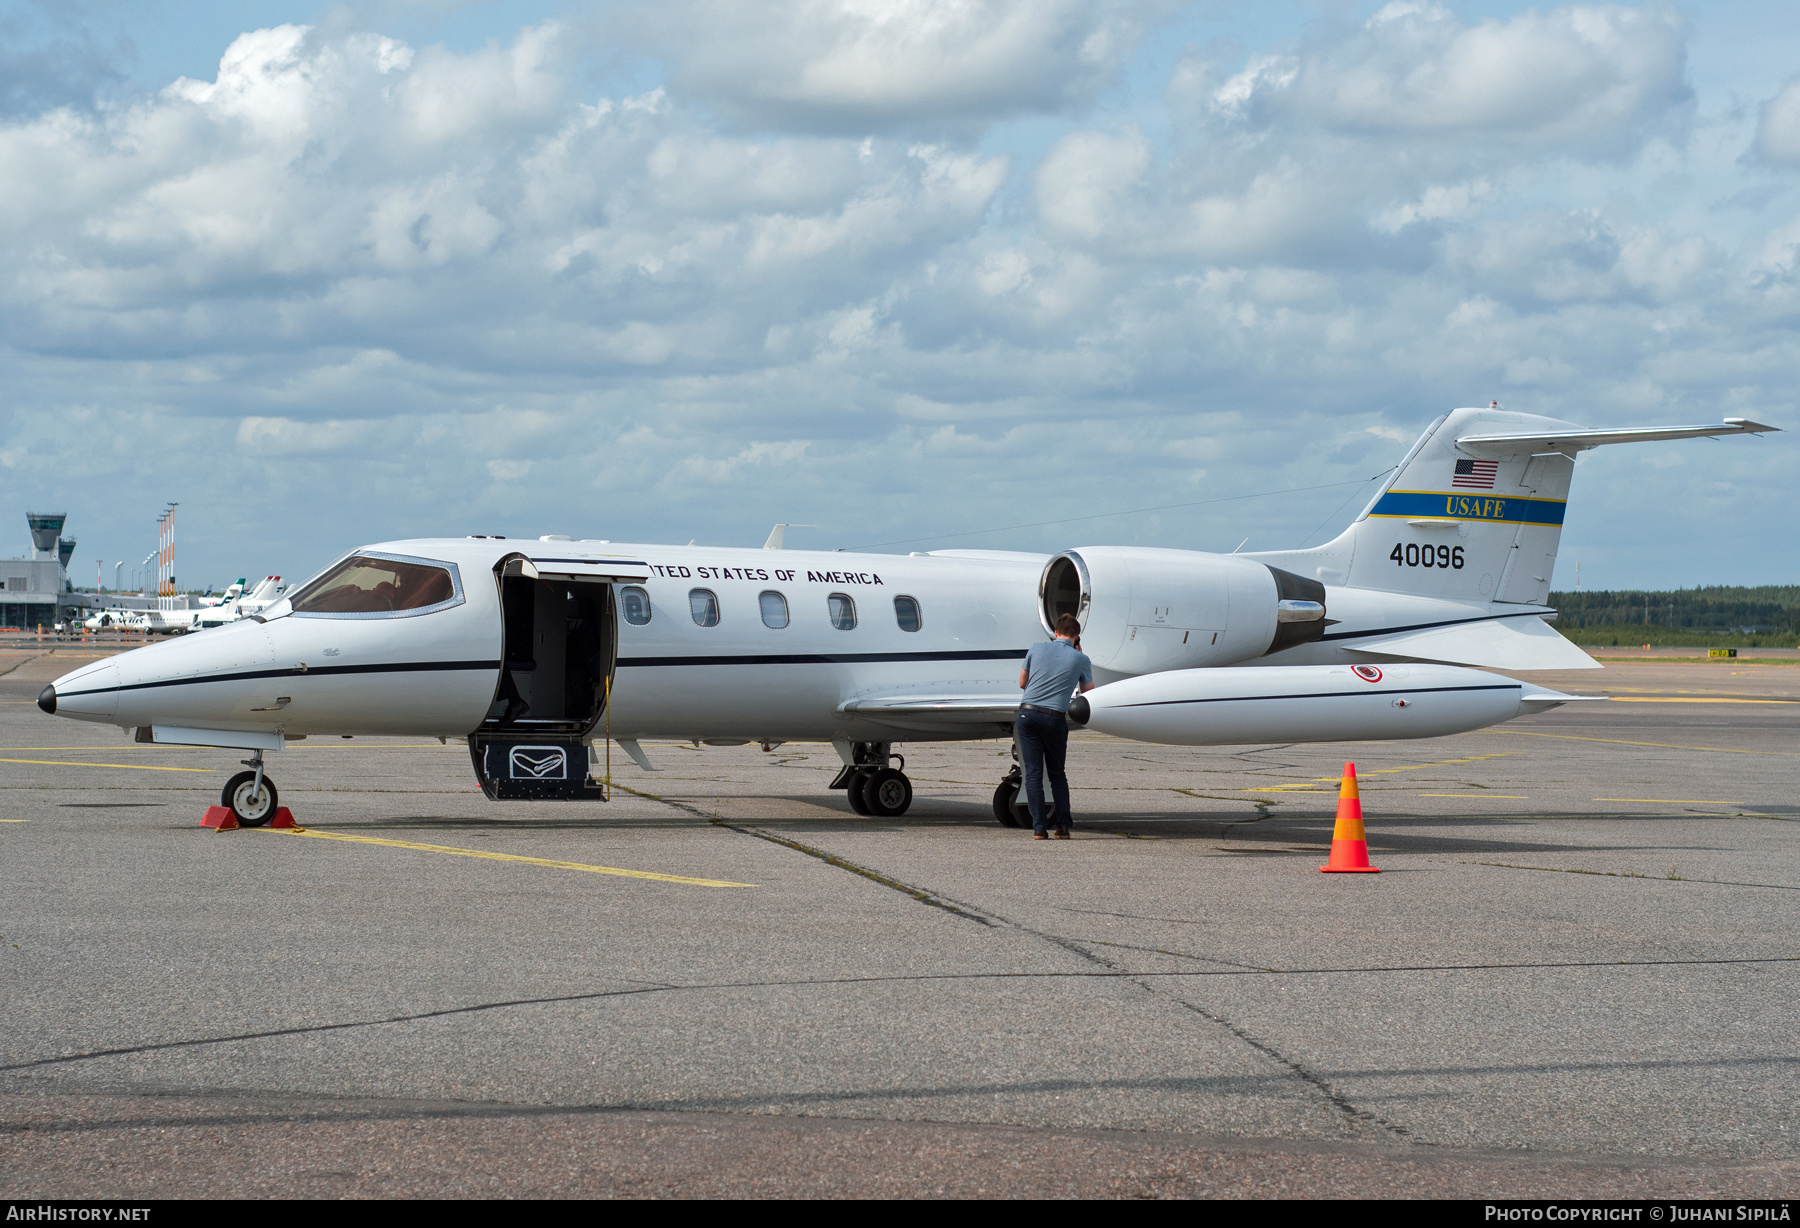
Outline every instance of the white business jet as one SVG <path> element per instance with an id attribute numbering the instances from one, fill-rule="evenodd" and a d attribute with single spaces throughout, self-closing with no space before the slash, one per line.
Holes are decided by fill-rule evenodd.
<path id="1" fill-rule="evenodd" d="M 401 735 L 466 739 L 475 774 L 489 798 L 599 798 L 594 743 L 611 738 L 646 771 L 645 739 L 736 744 L 828 739 L 845 765 L 834 781 L 857 812 L 886 818 L 906 812 L 912 794 L 896 744 L 1011 736 L 1020 659 L 1063 612 L 1078 617 L 1100 686 L 1072 704 L 1072 723 L 1127 739 L 1187 745 L 1424 738 L 1479 729 L 1576 698 L 1488 671 L 1599 667 L 1548 626 L 1547 597 L 1576 453 L 1605 444 L 1773 431 L 1743 418 L 1705 426 L 1604 430 L 1493 408 L 1455 410 L 1430 425 L 1363 513 L 1338 539 L 1315 549 L 1240 555 L 1129 547 L 1079 547 L 1054 556 L 974 550 L 878 555 L 760 549 L 628 545 L 563 537 L 404 540 L 357 549 L 256 615 L 197 636 L 141 648 L 69 673 L 41 692 L 44 712 L 124 727 L 142 742 L 246 748 L 253 753 L 221 799 L 246 826 L 268 822 L 278 800 L 262 756 L 304 736 Z M 995 790 L 996 819 L 1019 825 L 1017 765 Z"/>

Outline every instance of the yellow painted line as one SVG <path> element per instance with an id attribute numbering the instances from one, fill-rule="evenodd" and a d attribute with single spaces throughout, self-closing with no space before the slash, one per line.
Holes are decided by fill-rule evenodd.
<path id="1" fill-rule="evenodd" d="M 1422 770 L 1454 764 L 1477 762 L 1506 756 L 1520 752 L 1497 752 L 1450 759 L 1419 765 L 1410 765 L 1380 769 L 1358 769 L 1358 780 L 1379 775 Z M 1291 784 L 1238 789 L 1234 791 L 1257 793 L 1287 791 L 1335 792 L 1335 790 L 1318 790 L 1313 787 L 1321 783 L 1337 785 L 1342 776 L 1328 776 Z"/>
<path id="2" fill-rule="evenodd" d="M 478 850 L 306 829 L 288 830 L 263 828 L 259 830 L 309 837 L 455 855 L 483 859 L 511 862 L 616 876 L 709 887 L 755 887 L 755 884 L 680 876 Z"/>
<path id="3" fill-rule="evenodd" d="M 1637 798 L 1596 798 L 1595 801 L 1614 802 L 1648 803 L 1671 804 L 1698 804 L 1737 805 L 1738 803 L 1713 799 L 1659 799 Z"/>
<path id="4" fill-rule="evenodd" d="M 31 747 L 0 747 L 0 750 L 9 750 L 23 752 L 91 751 L 100 752 L 121 749 L 132 751 L 147 750 L 168 750 L 185 751 L 211 749 L 204 747 L 191 747 L 174 744 L 135 744 L 121 747 L 99 747 L 91 745 L 75 746 Z"/>
<path id="5" fill-rule="evenodd" d="M 128 770 L 143 770 L 197 772 L 216 772 L 216 768 L 195 768 L 140 765 L 130 765 L 69 761 L 48 761 L 29 759 L 19 759 L 1 758 L 0 763 L 12 763 L 63 766 L 75 766 L 109 768 Z"/>
<path id="6" fill-rule="evenodd" d="M 1517 800 L 1529 800 L 1525 795 L 1497 795 L 1488 793 L 1478 794 L 1460 794 L 1420 793 L 1419 797 L 1440 798 L 1467 798 Z"/>
<path id="7" fill-rule="evenodd" d="M 143 743 L 119 747 L 69 746 L 37 747 L 0 747 L 1 750 L 45 752 L 64 751 L 99 751 L 123 749 L 131 751 L 160 752 L 188 752 L 239 749 L 228 747 L 193 746 L 174 743 Z M 420 749 L 445 750 L 435 742 L 424 744 L 382 744 L 368 743 L 352 746 L 341 746 L 335 742 L 323 742 L 318 745 L 308 746 L 290 743 L 285 750 L 353 749 L 357 750 Z M 448 748 L 459 751 L 465 749 L 459 741 Z"/>
<path id="8" fill-rule="evenodd" d="M 0 822 L 13 823 L 20 823 L 29 822 L 29 820 L 19 819 L 0 819 Z"/>
<path id="9" fill-rule="evenodd" d="M 1786 704 L 1793 705 L 1796 701 L 1790 700 L 1764 700 L 1725 698 L 1682 698 L 1660 697 L 1635 697 L 1614 695 L 1609 697 L 1612 702 L 1681 703 L 1710 704 Z"/>
<path id="10" fill-rule="evenodd" d="M 1496 729 L 1487 731 L 1505 735 L 1542 737 L 1563 740 L 1577 740 L 1601 743 L 1629 745 L 1665 749 L 1712 751 L 1723 753 L 1737 753 L 1786 757 L 1800 757 L 1800 752 L 1785 752 L 1655 743 L 1650 742 L 1571 735 L 1562 735 L 1515 729 Z"/>

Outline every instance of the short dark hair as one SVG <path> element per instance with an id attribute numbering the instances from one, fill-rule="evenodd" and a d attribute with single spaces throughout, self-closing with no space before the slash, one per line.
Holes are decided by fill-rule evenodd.
<path id="1" fill-rule="evenodd" d="M 1077 618 L 1071 614 L 1065 613 L 1058 616 L 1055 621 L 1054 628 L 1056 634 L 1074 639 L 1079 637 L 1081 630 L 1081 626 Z"/>

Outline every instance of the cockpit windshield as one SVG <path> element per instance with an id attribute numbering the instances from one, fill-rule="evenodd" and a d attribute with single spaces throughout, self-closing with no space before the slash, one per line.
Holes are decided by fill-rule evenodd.
<path id="1" fill-rule="evenodd" d="M 312 583 L 292 600 L 294 614 L 372 616 L 421 613 L 460 600 L 461 596 L 453 565 L 369 555 L 348 558 Z"/>

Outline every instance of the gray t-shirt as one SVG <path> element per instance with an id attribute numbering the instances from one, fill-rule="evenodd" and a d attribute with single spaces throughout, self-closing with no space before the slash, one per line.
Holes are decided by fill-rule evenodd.
<path id="1" fill-rule="evenodd" d="M 1067 711 L 1078 682 L 1092 683 L 1092 667 L 1088 656 L 1075 648 L 1069 640 L 1056 639 L 1049 642 L 1036 643 L 1028 650 L 1023 667 L 1027 675 L 1027 684 L 1022 699 L 1024 703 L 1057 711 Z"/>

